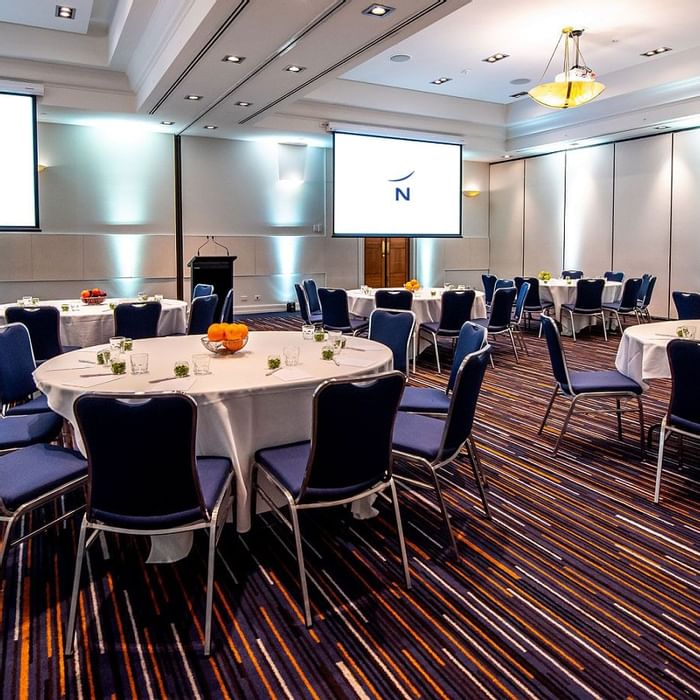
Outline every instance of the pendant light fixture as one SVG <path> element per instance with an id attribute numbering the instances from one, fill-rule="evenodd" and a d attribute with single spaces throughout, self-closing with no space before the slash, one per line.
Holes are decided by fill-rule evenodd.
<path id="1" fill-rule="evenodd" d="M 584 30 L 566 27 L 561 30 L 564 38 L 564 53 L 563 72 L 556 75 L 553 82 L 541 83 L 531 89 L 528 93 L 530 97 L 543 106 L 556 109 L 562 109 L 580 106 L 589 102 L 599 95 L 605 88 L 604 84 L 596 81 L 596 74 L 586 64 L 580 49 L 580 39 Z M 561 35 L 542 76 L 544 77 L 561 42 Z"/>

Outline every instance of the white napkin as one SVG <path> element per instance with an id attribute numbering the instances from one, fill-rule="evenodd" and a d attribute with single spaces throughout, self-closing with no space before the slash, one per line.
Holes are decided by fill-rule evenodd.
<path id="1" fill-rule="evenodd" d="M 67 385 L 82 388 L 87 388 L 115 381 L 127 376 L 126 374 L 120 375 L 115 375 L 106 372 L 101 374 L 90 372 L 90 376 L 83 376 L 71 377 L 70 382 L 66 382 Z"/>
<path id="2" fill-rule="evenodd" d="M 298 367 L 293 366 L 291 367 L 285 367 L 276 372 L 272 376 L 287 382 L 295 381 L 299 381 L 312 378 L 314 376 Z"/>
<path id="3" fill-rule="evenodd" d="M 375 363 L 375 359 L 371 356 L 353 353 L 351 354 L 344 351 L 335 358 L 337 362 L 340 366 L 355 367 L 364 367 L 369 366 Z"/>

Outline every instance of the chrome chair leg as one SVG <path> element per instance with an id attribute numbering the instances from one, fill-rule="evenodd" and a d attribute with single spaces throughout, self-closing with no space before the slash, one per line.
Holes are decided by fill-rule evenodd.
<path id="1" fill-rule="evenodd" d="M 551 397 L 546 410 L 542 421 L 537 434 L 542 434 L 544 428 L 556 398 L 558 394 L 558 386 L 555 386 L 554 390 Z"/>
<path id="2" fill-rule="evenodd" d="M 568 426 L 570 420 L 573 414 L 576 403 L 577 397 L 574 397 L 569 408 L 565 417 L 564 422 L 557 440 L 553 451 L 553 455 L 557 455 L 560 444 Z"/>
<path id="3" fill-rule="evenodd" d="M 622 440 L 623 435 L 622 434 L 622 423 L 621 406 L 621 402 L 618 397 L 616 400 L 616 409 L 617 423 L 618 439 Z"/>
<path id="4" fill-rule="evenodd" d="M 466 443 L 468 456 L 469 456 L 473 471 L 475 480 L 479 490 L 483 505 L 485 514 L 488 519 L 492 519 L 488 504 L 483 482 L 484 477 L 481 471 L 481 466 L 476 455 L 476 448 L 471 437 L 470 437 Z"/>
<path id="5" fill-rule="evenodd" d="M 412 586 L 406 548 L 398 500 L 398 494 L 393 477 L 390 484 L 395 517 L 397 526 L 397 531 L 401 556 L 404 572 L 406 588 L 410 590 Z"/>
<path id="6" fill-rule="evenodd" d="M 576 342 L 576 331 L 574 321 L 574 316 L 572 311 L 568 309 L 567 310 L 570 316 L 573 341 Z"/>
<path id="7" fill-rule="evenodd" d="M 644 460 L 646 455 L 645 450 L 646 446 L 645 437 L 644 421 L 643 406 L 641 399 L 641 397 L 637 396 L 640 430 L 640 449 L 641 459 Z"/>
<path id="8" fill-rule="evenodd" d="M 432 473 L 439 506 L 443 516 L 453 552 L 456 558 L 459 558 L 459 554 L 455 537 L 451 526 L 450 519 L 439 482 L 439 478 L 437 473 L 437 469 L 431 467 L 430 470 Z"/>
<path id="9" fill-rule="evenodd" d="M 87 553 L 86 546 L 87 522 L 83 516 L 76 555 L 76 562 L 72 590 L 68 623 L 65 640 L 64 656 L 72 656 L 74 647 L 75 625 L 80 584 L 83 561 Z"/>
<path id="10" fill-rule="evenodd" d="M 217 521 L 212 519 L 209 526 L 209 544 L 207 564 L 206 604 L 205 611 L 205 629 L 204 656 L 209 657 L 211 648 L 211 622 L 213 602 L 214 576 L 215 557 L 217 536 Z"/>
<path id="11" fill-rule="evenodd" d="M 305 567 L 304 557 L 302 547 L 302 543 L 297 510 L 294 506 L 290 506 L 290 512 L 294 534 L 297 558 L 298 563 L 306 626 L 311 627 L 313 623 L 311 615 Z"/>
<path id="12" fill-rule="evenodd" d="M 514 352 L 516 363 L 519 363 L 519 360 L 514 338 L 513 333 L 510 327 L 507 329 L 509 334 L 512 347 Z"/>
<path id="13" fill-rule="evenodd" d="M 433 333 L 433 337 L 435 353 L 436 358 L 437 370 L 438 374 L 441 374 L 441 368 L 440 364 L 438 344 L 437 339 L 437 335 Z"/>
<path id="14" fill-rule="evenodd" d="M 607 343 L 608 340 L 605 319 L 603 312 L 601 312 L 601 316 L 603 329 L 604 338 Z"/>
<path id="15" fill-rule="evenodd" d="M 666 418 L 664 418 L 661 425 L 657 463 L 657 469 L 654 496 L 654 503 L 658 503 L 660 499 L 660 491 L 662 472 L 663 459 L 665 444 L 665 442 L 670 432 L 666 430 Z"/>

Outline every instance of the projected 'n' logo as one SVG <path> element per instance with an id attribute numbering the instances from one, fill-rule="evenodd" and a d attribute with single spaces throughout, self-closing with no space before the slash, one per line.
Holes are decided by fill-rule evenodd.
<path id="1" fill-rule="evenodd" d="M 394 194 L 395 196 L 395 201 L 400 201 L 401 198 L 406 201 L 410 201 L 410 187 L 405 185 L 403 189 L 396 185 Z M 400 178 L 392 179 L 387 180 L 393 183 L 404 182 L 408 180 L 415 172 L 415 170 L 408 174 Z"/>

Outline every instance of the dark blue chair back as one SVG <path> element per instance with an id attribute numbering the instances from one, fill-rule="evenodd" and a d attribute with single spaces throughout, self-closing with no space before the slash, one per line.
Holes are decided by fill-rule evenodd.
<path id="1" fill-rule="evenodd" d="M 650 305 L 651 301 L 657 278 L 655 276 L 651 276 L 648 281 L 645 291 L 641 306 L 646 309 Z"/>
<path id="2" fill-rule="evenodd" d="M 233 300 L 234 290 L 230 289 L 227 293 L 225 297 L 221 312 L 220 321 L 222 323 L 233 323 Z"/>
<path id="3" fill-rule="evenodd" d="M 515 303 L 514 316 L 514 321 L 519 324 L 522 317 L 526 299 L 529 293 L 530 287 L 529 282 L 523 281 L 519 289 L 516 286 L 517 292 Z"/>
<path id="4" fill-rule="evenodd" d="M 482 274 L 482 283 L 484 288 L 485 300 L 485 305 L 490 305 L 495 287 L 497 277 L 493 275 Z"/>
<path id="5" fill-rule="evenodd" d="M 192 300 L 201 296 L 206 296 L 210 295 L 214 293 L 214 285 L 211 284 L 197 283 L 193 289 L 192 294 Z"/>
<path id="6" fill-rule="evenodd" d="M 622 282 L 624 278 L 624 273 L 620 272 L 606 271 L 603 276 L 606 281 L 617 282 Z"/>
<path id="7" fill-rule="evenodd" d="M 324 326 L 340 329 L 347 329 L 351 328 L 349 316 L 347 294 L 344 289 L 337 289 L 319 288 L 318 291 Z"/>
<path id="8" fill-rule="evenodd" d="M 567 391 L 570 383 L 564 351 L 561 342 L 560 334 L 555 321 L 550 317 L 542 315 L 540 320 L 547 345 L 548 350 L 553 373 L 555 380 L 562 388 L 562 390 Z"/>
<path id="9" fill-rule="evenodd" d="M 605 284 L 605 279 L 579 279 L 577 282 L 577 288 L 575 302 L 574 306 L 576 311 L 592 312 L 596 310 L 600 312 L 602 308 L 602 296 Z"/>
<path id="10" fill-rule="evenodd" d="M 414 331 L 415 323 L 415 316 L 412 311 L 376 309 L 370 314 L 368 339 L 387 345 L 393 352 L 393 368 L 406 374 L 408 365 L 409 344 Z"/>
<path id="11" fill-rule="evenodd" d="M 21 323 L 25 325 L 29 333 L 35 361 L 41 362 L 64 353 L 60 338 L 60 314 L 57 308 L 50 306 L 33 307 L 25 308 L 17 306 L 11 306 L 6 309 L 5 316 L 8 323 Z"/>
<path id="12" fill-rule="evenodd" d="M 0 406 L 10 404 L 25 399 L 37 390 L 32 374 L 36 367 L 32 351 L 30 337 L 27 329 L 24 325 L 17 323 L 12 323 L 0 327 Z"/>
<path id="13" fill-rule="evenodd" d="M 302 282 L 307 299 L 310 313 L 317 313 L 321 310 L 316 282 L 312 279 L 307 279 Z"/>
<path id="14" fill-rule="evenodd" d="M 573 280 L 577 280 L 583 278 L 583 272 L 579 270 L 563 270 L 561 274 L 561 278 L 565 278 L 567 277 Z"/>
<path id="15" fill-rule="evenodd" d="M 672 381 L 672 390 L 666 419 L 679 428 L 693 432 L 700 432 L 700 402 L 697 395 L 697 389 L 700 384 L 700 343 L 692 340 L 674 339 L 667 344 L 667 351 Z"/>
<path id="16" fill-rule="evenodd" d="M 499 288 L 494 291 L 488 325 L 490 329 L 504 329 L 510 324 L 512 311 L 517 292 L 515 286 Z"/>
<path id="17" fill-rule="evenodd" d="M 411 310 L 413 302 L 413 293 L 407 290 L 400 290 L 380 289 L 375 292 L 375 308 L 402 310 Z"/>
<path id="18" fill-rule="evenodd" d="M 494 287 L 494 291 L 499 289 L 506 288 L 515 287 L 515 282 L 511 279 L 497 279 Z"/>
<path id="19" fill-rule="evenodd" d="M 457 334 L 465 323 L 470 318 L 475 296 L 475 290 L 448 290 L 443 292 L 441 302 L 441 313 L 438 330 L 440 332 L 449 332 Z"/>
<path id="20" fill-rule="evenodd" d="M 295 289 L 299 306 L 300 313 L 305 324 L 310 324 L 310 316 L 308 304 L 305 291 L 300 284 L 294 284 Z"/>
<path id="21" fill-rule="evenodd" d="M 149 338 L 158 336 L 158 325 L 161 313 L 161 302 L 126 302 L 118 304 L 114 311 L 114 317 L 115 335 L 128 337 L 134 339 Z"/>
<path id="22" fill-rule="evenodd" d="M 467 355 L 462 361 L 458 370 L 443 433 L 441 449 L 439 455 L 440 460 L 445 459 L 454 454 L 471 434 L 476 407 L 491 348 L 487 344 L 484 348 L 475 353 Z"/>
<path id="23" fill-rule="evenodd" d="M 304 481 L 297 502 L 348 498 L 390 478 L 392 462 L 392 436 L 394 423 L 405 381 L 404 375 L 396 371 L 356 381 L 331 380 L 320 385 L 314 393 L 311 448 Z"/>
<path id="24" fill-rule="evenodd" d="M 101 395 L 88 393 L 78 398 L 73 407 L 86 451 L 88 466 L 87 516 L 89 520 L 99 520 L 109 526 L 139 529 L 173 527 L 198 520 L 209 520 L 201 493 L 195 458 L 195 444 L 197 408 L 192 398 L 183 394 L 145 395 L 136 399 L 131 395 Z"/>
<path id="25" fill-rule="evenodd" d="M 636 307 L 639 291 L 642 284 L 642 278 L 628 278 L 624 283 L 618 311 L 625 312 L 631 311 Z"/>
<path id="26" fill-rule="evenodd" d="M 216 309 L 218 302 L 218 295 L 212 294 L 205 296 L 201 296 L 193 299 L 190 308 L 190 313 L 188 331 L 188 335 L 199 335 L 206 334 L 209 327 L 214 322 L 215 318 Z"/>
<path id="27" fill-rule="evenodd" d="M 459 369 L 465 357 L 480 350 L 485 346 L 487 338 L 487 333 L 485 328 L 467 320 L 462 327 L 459 334 L 454 351 L 451 370 L 446 389 L 447 394 L 453 390 Z"/>
<path id="28" fill-rule="evenodd" d="M 642 284 L 640 287 L 638 298 L 639 303 L 642 304 L 645 298 L 650 279 L 651 279 L 652 275 L 648 273 L 642 273 Z"/>
<path id="29" fill-rule="evenodd" d="M 526 309 L 531 308 L 539 308 L 542 306 L 539 291 L 539 281 L 537 277 L 523 277 L 525 278 L 520 278 L 524 284 L 526 281 L 529 285 L 528 293 L 525 299 L 524 306 Z"/>
<path id="30" fill-rule="evenodd" d="M 687 292 L 673 291 L 672 296 L 677 312 L 679 320 L 683 320 L 700 319 L 700 294 Z"/>

